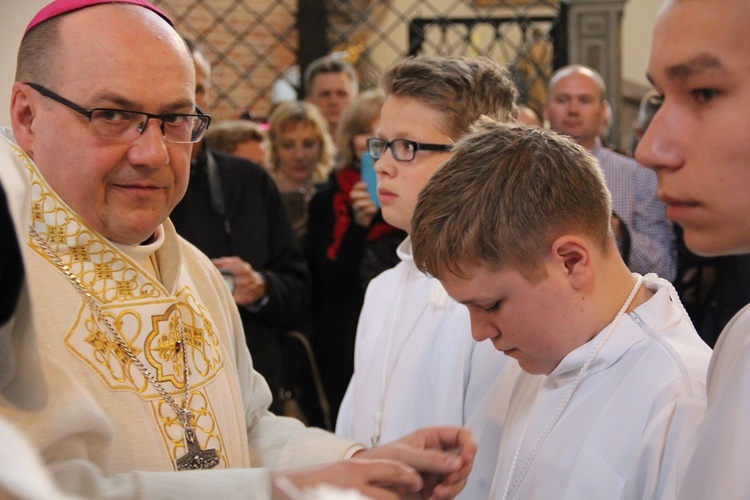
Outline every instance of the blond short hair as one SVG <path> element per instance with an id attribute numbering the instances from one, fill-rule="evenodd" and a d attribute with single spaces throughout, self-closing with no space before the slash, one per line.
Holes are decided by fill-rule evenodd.
<path id="1" fill-rule="evenodd" d="M 388 70 L 380 83 L 387 95 L 412 98 L 441 113 L 444 119 L 438 126 L 447 135 L 455 140 L 465 133 L 474 121 L 484 114 L 502 121 L 517 117 L 516 101 L 518 97 L 518 92 L 506 68 L 485 57 L 473 58 L 457 56 L 419 56 L 405 59 Z"/>
<path id="2" fill-rule="evenodd" d="M 519 271 L 528 280 L 534 282 L 543 278 L 542 259 L 547 255 L 554 240 L 564 234 L 577 234 L 595 241 L 606 253 L 614 244 L 614 237 L 610 229 L 611 197 L 597 162 L 586 150 L 570 139 L 556 133 L 538 128 L 498 123 L 493 120 L 483 119 L 475 125 L 470 134 L 458 141 L 449 160 L 437 171 L 420 194 L 413 218 L 411 235 L 415 262 L 422 271 L 439 278 L 447 272 L 462 277 L 462 265 L 479 263 L 494 269 L 511 268 Z"/>
<path id="3" fill-rule="evenodd" d="M 314 128 L 316 137 L 321 145 L 321 156 L 313 171 L 313 182 L 317 184 L 325 181 L 333 165 L 335 154 L 335 149 L 333 141 L 328 131 L 327 123 L 316 106 L 303 101 L 286 101 L 278 104 L 269 118 L 269 141 L 271 146 L 269 156 L 269 161 L 273 170 L 277 169 L 279 160 L 277 146 L 280 135 L 294 125 L 310 125 Z"/>

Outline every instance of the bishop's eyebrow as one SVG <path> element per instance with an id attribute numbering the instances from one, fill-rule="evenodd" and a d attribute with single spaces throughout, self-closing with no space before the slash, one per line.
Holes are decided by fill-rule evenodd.
<path id="1" fill-rule="evenodd" d="M 125 110 L 129 110 L 137 112 L 142 110 L 143 106 L 128 98 L 116 93 L 109 92 L 105 92 L 94 97 L 95 100 L 100 101 L 111 102 L 113 106 L 117 106 Z M 180 112 L 192 113 L 195 108 L 195 104 L 188 99 L 177 99 L 176 101 L 168 103 L 161 109 L 157 112 L 165 114 Z M 95 106 L 99 108 L 105 108 L 108 106 L 102 105 Z"/>
<path id="2" fill-rule="evenodd" d="M 669 77 L 675 79 L 686 79 L 698 73 L 716 69 L 722 69 L 722 64 L 718 57 L 708 54 L 700 54 L 684 63 L 675 65 L 668 67 L 666 72 Z"/>

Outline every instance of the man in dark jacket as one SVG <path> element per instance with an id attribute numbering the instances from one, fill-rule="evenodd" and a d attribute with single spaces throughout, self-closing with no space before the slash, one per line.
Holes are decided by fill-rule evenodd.
<path id="1" fill-rule="evenodd" d="M 309 312 L 309 275 L 305 257 L 288 220 L 282 201 L 273 181 L 263 168 L 249 161 L 213 150 L 202 141 L 194 146 L 189 185 L 185 196 L 175 208 L 170 217 L 178 232 L 211 258 L 226 277 L 240 311 L 248 345 L 257 370 L 266 378 L 274 396 L 271 411 L 281 414 L 280 395 L 283 374 L 294 369 L 295 360 L 285 359 L 281 352 L 282 337 L 288 330 L 303 329 Z M 196 67 L 196 102 L 201 109 L 207 109 L 210 86 L 210 68 L 204 55 L 193 44 L 189 44 Z"/>

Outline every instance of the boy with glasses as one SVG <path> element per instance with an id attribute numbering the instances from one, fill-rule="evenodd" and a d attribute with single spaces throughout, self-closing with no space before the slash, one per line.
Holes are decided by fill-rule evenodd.
<path id="1" fill-rule="evenodd" d="M 355 347 L 354 372 L 339 412 L 336 433 L 359 442 L 386 443 L 411 430 L 427 425 L 450 424 L 463 426 L 503 365 L 501 357 L 489 346 L 475 343 L 469 335 L 470 325 L 467 308 L 450 299 L 438 281 L 422 273 L 415 267 L 411 253 L 411 242 L 408 237 L 397 249 L 402 262 L 370 281 L 360 316 Z M 382 81 L 386 96 L 375 138 L 368 141 L 369 152 L 375 159 L 379 199 L 383 216 L 389 224 L 409 232 L 413 211 L 420 191 L 440 165 L 449 158 L 452 144 L 468 130 L 472 122 L 484 114 L 505 120 L 515 117 L 517 92 L 506 70 L 490 60 L 455 57 L 422 56 L 405 60 L 388 71 Z M 491 471 L 482 471 L 482 464 L 476 463 L 465 492 L 467 498 L 487 498 Z"/>

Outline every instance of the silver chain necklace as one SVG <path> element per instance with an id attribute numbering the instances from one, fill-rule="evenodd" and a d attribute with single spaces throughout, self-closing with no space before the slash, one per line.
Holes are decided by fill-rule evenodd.
<path id="1" fill-rule="evenodd" d="M 190 389 L 189 380 L 189 372 L 186 338 L 183 324 L 181 319 L 179 325 L 180 339 L 177 343 L 176 349 L 182 352 L 184 370 L 185 392 L 182 407 L 178 405 L 172 395 L 167 392 L 162 385 L 133 352 L 124 340 L 112 326 L 101 310 L 95 299 L 85 288 L 80 280 L 51 248 L 42 237 L 33 227 L 29 227 L 30 234 L 36 243 L 62 272 L 88 305 L 98 322 L 103 325 L 113 338 L 118 347 L 122 350 L 138 369 L 164 401 L 169 405 L 178 417 L 179 422 L 183 427 L 183 433 L 186 450 L 185 454 L 174 461 L 178 470 L 209 469 L 214 468 L 220 460 L 216 449 L 202 449 L 197 439 L 195 429 L 192 424 L 193 416 L 187 407 Z"/>

